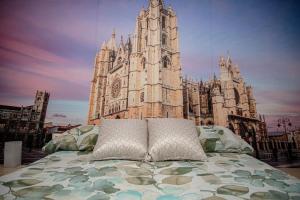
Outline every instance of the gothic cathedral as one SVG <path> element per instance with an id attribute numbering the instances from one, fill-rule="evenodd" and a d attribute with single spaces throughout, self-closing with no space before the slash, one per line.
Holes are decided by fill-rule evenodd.
<path id="1" fill-rule="evenodd" d="M 183 118 L 182 82 L 180 60 L 180 55 L 178 43 L 178 31 L 176 14 L 171 8 L 165 9 L 161 0 L 150 0 L 148 10 L 142 10 L 137 18 L 135 31 L 132 37 L 127 39 L 125 43 L 122 38 L 119 45 L 116 44 L 115 32 L 108 42 L 103 44 L 99 53 L 96 57 L 95 69 L 91 88 L 89 118 L 89 123 L 102 117 L 107 118 L 156 118 L 162 117 Z"/>
<path id="2" fill-rule="evenodd" d="M 237 66 L 233 65 L 230 56 L 226 60 L 222 56 L 219 63 L 220 69 L 220 79 L 215 78 L 204 83 L 182 78 L 181 70 L 177 18 L 174 10 L 170 7 L 166 8 L 162 0 L 149 0 L 148 10 L 142 9 L 137 17 L 134 34 L 124 41 L 122 36 L 119 45 L 116 41 L 116 35 L 113 31 L 111 38 L 102 44 L 101 48 L 95 59 L 95 66 L 91 86 L 88 121 L 89 124 L 99 124 L 102 118 L 116 119 L 139 118 L 185 118 L 194 120 L 196 124 L 208 125 L 213 124 L 225 126 L 242 135 L 251 132 L 265 132 L 265 122 L 257 117 L 255 101 L 251 87 L 245 84 Z"/>

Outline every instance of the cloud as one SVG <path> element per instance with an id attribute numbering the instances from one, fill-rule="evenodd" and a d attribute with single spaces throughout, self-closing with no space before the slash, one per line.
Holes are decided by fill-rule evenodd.
<path id="1" fill-rule="evenodd" d="M 53 53 L 38 47 L 31 43 L 27 41 L 27 42 L 20 40 L 17 39 L 4 34 L 0 34 L 0 45 L 4 51 L 5 48 L 8 51 L 13 52 L 16 54 L 20 54 L 26 56 L 31 57 L 34 59 L 43 61 L 49 63 L 53 63 L 70 64 L 70 61 L 64 58 Z"/>
<path id="2" fill-rule="evenodd" d="M 67 116 L 63 114 L 60 114 L 56 113 L 52 115 L 52 117 L 57 118 L 67 118 Z"/>
<path id="3" fill-rule="evenodd" d="M 86 63 L 81 63 L 76 60 L 69 60 L 62 57 L 54 54 L 44 49 L 38 48 L 31 44 L 27 44 L 10 37 L 0 37 L 0 56 L 2 63 L 19 69 L 19 71 L 25 71 L 36 74 L 49 77 L 51 78 L 86 84 L 86 80 L 91 77 L 91 71 L 89 67 L 83 67 L 89 65 Z"/>
<path id="4" fill-rule="evenodd" d="M 258 106 L 260 112 L 267 114 L 278 115 L 287 115 L 291 116 L 295 115 L 299 115 L 300 111 L 300 100 L 299 98 L 300 94 L 300 90 L 261 90 L 258 89 L 255 91 L 255 95 L 257 99 L 257 108 Z"/>
<path id="5" fill-rule="evenodd" d="M 33 73 L 12 68 L 0 66 L 0 102 L 3 102 L 3 99 L 7 99 L 7 97 L 16 98 L 25 97 L 29 98 L 33 98 L 36 90 L 45 90 L 50 92 L 50 101 L 57 99 L 65 99 L 84 100 L 88 100 L 89 88 L 88 82 L 85 84 L 80 84 L 76 82 L 62 80 L 54 77 L 44 76 L 37 73 Z M 65 74 L 66 77 L 70 74 Z"/>

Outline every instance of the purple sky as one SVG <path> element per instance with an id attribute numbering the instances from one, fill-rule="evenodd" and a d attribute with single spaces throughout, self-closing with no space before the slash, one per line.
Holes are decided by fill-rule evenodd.
<path id="1" fill-rule="evenodd" d="M 122 33 L 124 37 L 133 32 L 136 17 L 142 7 L 148 4 L 146 0 L 91 0 L 87 1 L 75 0 L 25 0 L 1 0 L 0 8 L 0 104 L 19 105 L 27 105 L 32 104 L 35 90 L 48 90 L 51 94 L 46 121 L 52 121 L 58 123 L 85 123 L 87 117 L 89 90 L 95 54 L 102 42 L 110 37 L 113 28 L 116 28 L 118 39 Z M 184 74 L 205 80 L 209 79 L 214 73 L 218 74 L 218 56 L 226 55 L 228 50 L 234 62 L 238 64 L 247 83 L 254 87 L 259 112 L 268 116 L 269 126 L 274 128 L 276 119 L 282 115 L 289 116 L 292 120 L 294 125 L 300 127 L 300 71 L 299 67 L 300 49 L 299 37 L 300 33 L 300 5 L 298 1 L 270 1 L 252 0 L 246 1 L 224 0 L 166 0 L 165 4 L 173 7 L 177 13 L 179 22 L 181 60 Z"/>

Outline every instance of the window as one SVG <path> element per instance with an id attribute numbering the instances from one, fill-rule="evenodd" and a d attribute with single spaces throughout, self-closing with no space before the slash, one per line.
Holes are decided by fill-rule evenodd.
<path id="1" fill-rule="evenodd" d="M 234 87 L 234 92 L 236 105 L 238 105 L 240 102 L 240 98 L 238 90 L 235 88 Z"/>
<path id="2" fill-rule="evenodd" d="M 145 43 L 147 47 L 147 45 L 148 37 L 146 35 L 145 37 Z"/>
<path id="3" fill-rule="evenodd" d="M 147 29 L 149 29 L 149 18 L 147 18 L 146 22 L 147 26 Z"/>
<path id="4" fill-rule="evenodd" d="M 167 56 L 163 57 L 163 66 L 164 68 L 168 68 L 168 66 L 170 62 Z"/>
<path id="5" fill-rule="evenodd" d="M 142 60 L 142 64 L 144 70 L 146 67 L 146 59 L 144 58 Z"/>
<path id="6" fill-rule="evenodd" d="M 166 21 L 166 20 L 165 16 L 162 16 L 162 28 L 165 29 Z"/>
<path id="7" fill-rule="evenodd" d="M 144 92 L 141 92 L 140 98 L 140 102 L 144 102 Z"/>
<path id="8" fill-rule="evenodd" d="M 166 45 L 167 36 L 164 34 L 162 36 L 162 45 Z"/>

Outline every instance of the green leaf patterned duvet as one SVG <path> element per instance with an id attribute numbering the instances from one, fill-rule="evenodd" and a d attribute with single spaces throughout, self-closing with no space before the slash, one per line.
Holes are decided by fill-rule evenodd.
<path id="1" fill-rule="evenodd" d="M 0 199 L 65 199 L 112 200 L 195 200 L 203 199 L 212 200 L 231 199 L 272 199 L 276 200 L 295 199 L 300 199 L 300 181 L 246 154 L 222 153 L 214 153 L 208 154 L 208 162 L 192 161 L 194 162 L 175 161 L 148 163 L 133 161 L 118 160 L 98 161 L 89 161 L 90 155 L 75 151 L 61 151 L 50 155 L 30 165 L 11 174 L 0 177 Z"/>

